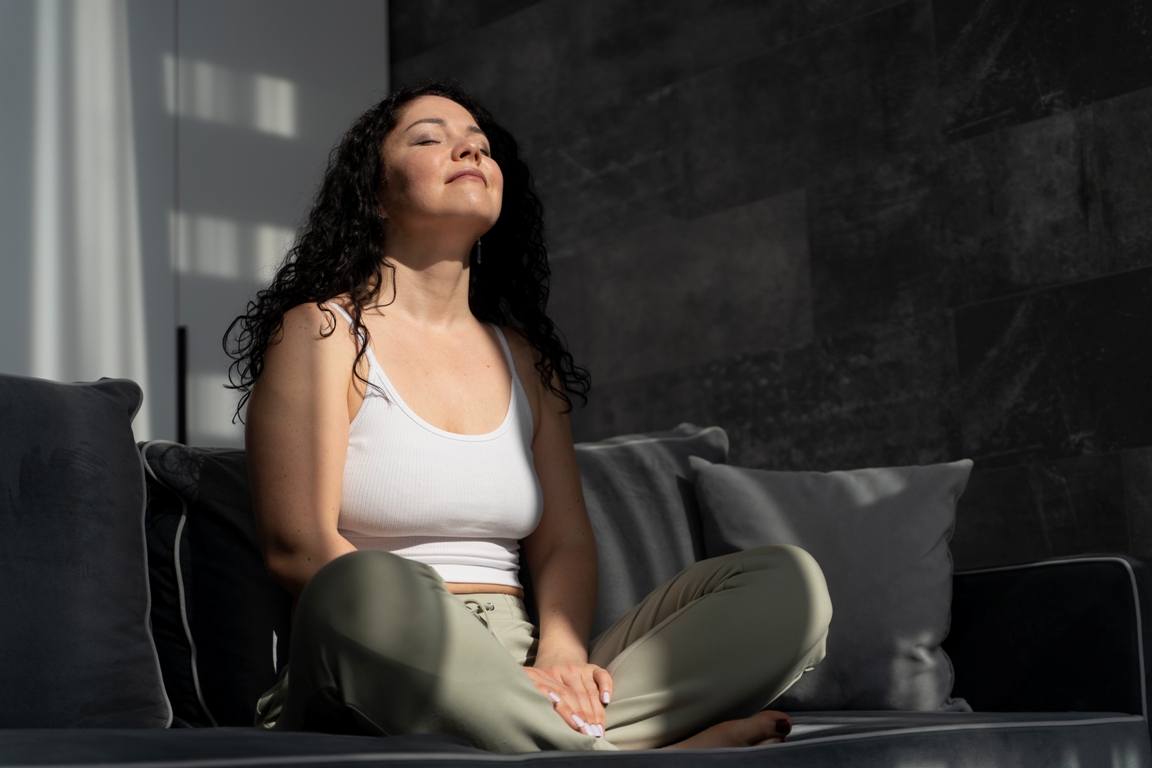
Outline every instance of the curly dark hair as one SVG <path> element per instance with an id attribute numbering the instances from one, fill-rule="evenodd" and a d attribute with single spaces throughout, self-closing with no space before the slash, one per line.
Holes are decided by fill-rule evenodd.
<path id="1" fill-rule="evenodd" d="M 334 313 L 323 303 L 342 295 L 349 297 L 353 331 L 368 339 L 368 329 L 361 323 L 363 310 L 376 301 L 384 284 L 383 269 L 396 269 L 383 258 L 386 222 L 378 211 L 377 193 L 385 182 L 381 149 L 384 139 L 395 128 L 403 106 L 426 94 L 448 98 L 465 108 L 488 137 L 492 155 L 505 177 L 500 218 L 482 238 L 483 262 L 478 264 L 474 247 L 470 273 L 469 304 L 473 315 L 482 321 L 511 327 L 522 334 L 536 351 L 536 367 L 543 383 L 572 409 L 571 393 L 586 403 L 591 379 L 586 369 L 577 366 L 546 312 L 550 274 L 544 237 L 543 209 L 513 135 L 495 122 L 490 113 L 453 81 L 431 81 L 398 89 L 359 117 L 330 155 L 327 170 L 306 223 L 272 281 L 229 326 L 223 337 L 224 350 L 233 360 L 229 370 L 229 387 L 242 393 L 234 418 L 239 417 L 263 368 L 268 345 L 281 328 L 285 312 L 294 307 L 312 301 L 329 316 L 322 334 L 328 336 L 336 329 Z M 368 386 L 359 369 L 367 344 L 362 344 L 353 365 L 353 373 Z"/>

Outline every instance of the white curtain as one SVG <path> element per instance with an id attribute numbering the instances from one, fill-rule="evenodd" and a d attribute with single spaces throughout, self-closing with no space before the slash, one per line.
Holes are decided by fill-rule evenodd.
<path id="1" fill-rule="evenodd" d="M 148 393 L 141 244 L 125 0 L 40 0 L 36 7 L 36 62 L 33 177 L 33 257 L 30 330 L 32 375 L 62 381 L 86 381 L 106 376 L 134 379 Z M 138 440 L 152 436 L 147 407 L 138 413 L 134 427 Z"/>

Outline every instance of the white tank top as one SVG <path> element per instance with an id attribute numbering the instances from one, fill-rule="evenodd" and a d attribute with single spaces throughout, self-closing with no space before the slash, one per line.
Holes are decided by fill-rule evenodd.
<path id="1" fill-rule="evenodd" d="M 446 582 L 485 583 L 519 587 L 519 540 L 534 531 L 542 514 L 542 494 L 532 457 L 533 416 L 502 330 L 494 326 L 512 373 L 510 402 L 503 422 L 491 433 L 471 435 L 448 432 L 425 422 L 402 400 L 368 346 L 369 386 L 361 407 L 351 423 L 337 531 L 359 549 L 384 550 L 432 566 Z M 329 304 L 350 323 L 352 318 L 336 304 Z"/>

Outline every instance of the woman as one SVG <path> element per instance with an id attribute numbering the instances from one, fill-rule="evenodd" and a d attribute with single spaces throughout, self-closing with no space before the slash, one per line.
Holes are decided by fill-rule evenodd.
<path id="1" fill-rule="evenodd" d="M 513 138 L 481 107 L 452 84 L 435 83 L 398 91 L 358 119 L 336 150 L 305 230 L 272 284 L 228 330 L 238 328 L 235 365 L 247 405 L 246 444 L 255 510 L 268 573 L 296 597 L 290 660 L 277 685 L 261 699 L 255 720 L 264 727 L 381 734 L 447 733 L 494 752 L 752 745 L 781 739 L 792 727 L 786 714 L 759 710 L 822 658 L 830 608 L 822 574 L 809 555 L 793 547 L 769 547 L 697 563 L 663 586 L 591 644 L 588 636 L 598 588 L 596 550 L 582 495 L 569 424 L 570 393 L 583 396 L 589 386 L 545 315 L 547 266 L 541 209 Z M 517 571 L 522 564 L 531 571 L 540 626 L 529 624 Z"/>

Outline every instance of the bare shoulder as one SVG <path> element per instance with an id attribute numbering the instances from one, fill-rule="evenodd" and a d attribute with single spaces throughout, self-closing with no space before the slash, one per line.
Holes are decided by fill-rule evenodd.
<path id="1" fill-rule="evenodd" d="M 515 329 L 507 326 L 500 327 L 508 343 L 518 368 L 523 364 L 534 368 L 538 357 L 538 353 L 525 336 Z"/>
<path id="2" fill-rule="evenodd" d="M 527 339 L 517 330 L 508 326 L 501 326 L 501 330 L 508 344 L 520 383 L 529 399 L 534 415 L 538 417 L 542 389 L 539 374 L 536 369 L 537 353 L 535 349 Z"/>
<path id="3" fill-rule="evenodd" d="M 539 406 L 547 405 L 549 411 L 566 410 L 566 403 L 546 386 L 536 366 L 541 358 L 541 354 L 524 335 L 514 329 L 502 326 L 504 334 L 508 341 L 522 385 L 533 402 L 534 409 L 539 413 Z M 560 387 L 560 379 L 554 371 L 552 379 L 554 386 Z"/>
<path id="4" fill-rule="evenodd" d="M 507 326 L 500 327 L 508 343 L 522 386 L 531 395 L 538 394 L 542 388 L 539 374 L 536 368 L 536 364 L 539 358 L 539 353 L 519 331 Z"/>
<path id="5" fill-rule="evenodd" d="M 357 350 L 346 321 L 335 310 L 320 307 L 313 301 L 292 308 L 285 312 L 280 329 L 270 340 L 265 357 L 265 372 L 275 377 L 299 375 L 300 371 L 319 368 L 349 369 L 356 356 Z"/>
<path id="6" fill-rule="evenodd" d="M 339 313 L 330 306 L 333 302 L 329 302 L 322 307 L 313 302 L 308 302 L 296 306 L 285 312 L 280 330 L 272 340 L 272 345 L 286 343 L 291 346 L 330 342 L 327 347 L 344 347 L 354 351 L 349 324 Z"/>

